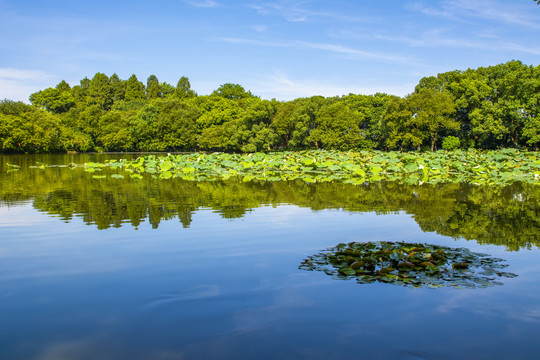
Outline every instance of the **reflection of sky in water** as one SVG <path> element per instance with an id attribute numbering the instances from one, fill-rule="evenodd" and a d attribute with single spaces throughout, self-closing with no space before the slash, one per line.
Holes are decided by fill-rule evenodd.
<path id="1" fill-rule="evenodd" d="M 538 336 L 540 332 L 539 250 L 508 252 L 501 246 L 482 246 L 470 241 L 456 240 L 421 231 L 409 214 L 382 215 L 326 210 L 316 212 L 294 206 L 262 207 L 253 210 L 240 219 L 226 220 L 210 210 L 196 210 L 190 228 L 183 228 L 177 219 L 162 222 L 156 231 L 146 221 L 135 230 L 130 226 L 101 231 L 77 218 L 67 223 L 40 213 L 29 207 L 0 207 L 0 301 L 0 359 L 278 359 L 340 359 L 345 358 L 454 359 L 459 357 L 481 359 L 535 359 L 540 351 Z M 341 242 L 395 240 L 433 243 L 454 247 L 465 247 L 502 258 L 519 277 L 502 280 L 506 285 L 474 290 L 436 289 L 411 289 L 380 284 L 358 285 L 351 281 L 336 281 L 322 273 L 297 270 L 304 257 Z"/>

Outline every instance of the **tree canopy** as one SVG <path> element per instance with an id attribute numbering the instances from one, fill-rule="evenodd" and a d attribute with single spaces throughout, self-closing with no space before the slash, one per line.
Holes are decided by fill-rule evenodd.
<path id="1" fill-rule="evenodd" d="M 287 101 L 263 100 L 238 84 L 224 83 L 209 95 L 199 95 L 192 89 L 188 77 L 182 76 L 175 86 L 158 80 L 157 76 L 151 74 L 144 85 L 134 73 L 125 81 L 116 74 L 96 73 L 91 79 L 86 77 L 73 87 L 63 80 L 58 85 L 33 93 L 30 97 L 31 106 L 8 100 L 0 101 L 0 152 L 13 153 L 84 151 L 188 151 L 211 150 L 239 152 L 312 149 L 340 149 L 431 150 L 452 147 L 487 149 L 510 148 L 538 149 L 540 145 L 540 68 L 514 60 L 503 64 L 462 71 L 456 70 L 422 78 L 411 94 L 401 97 L 384 94 L 364 95 L 354 94 L 332 97 L 315 96 Z"/>

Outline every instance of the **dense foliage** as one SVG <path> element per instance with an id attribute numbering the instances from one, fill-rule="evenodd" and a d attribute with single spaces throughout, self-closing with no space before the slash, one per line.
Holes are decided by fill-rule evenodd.
<path id="1" fill-rule="evenodd" d="M 275 150 L 328 149 L 434 150 L 444 148 L 462 148 L 495 149 L 504 147 L 538 149 L 540 142 L 540 66 L 528 66 L 516 60 L 500 65 L 462 71 L 453 71 L 421 79 L 412 94 L 402 97 L 383 94 L 330 97 L 315 96 L 291 101 L 262 100 L 237 84 L 223 84 L 210 95 L 199 96 L 192 90 L 188 78 L 182 77 L 175 86 L 158 80 L 153 74 L 144 85 L 134 74 L 127 80 L 121 80 L 115 73 L 110 77 L 99 72 L 91 79 L 86 78 L 73 88 L 63 80 L 54 88 L 48 88 L 30 95 L 32 105 L 6 100 L 0 101 L 0 152 L 7 153 L 115 151 L 202 151 L 251 152 Z"/>

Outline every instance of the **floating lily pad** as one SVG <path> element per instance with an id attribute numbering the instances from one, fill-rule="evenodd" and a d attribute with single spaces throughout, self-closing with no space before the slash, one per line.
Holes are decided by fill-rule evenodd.
<path id="1" fill-rule="evenodd" d="M 475 253 L 465 248 L 453 248 L 428 244 L 397 242 L 370 242 L 364 243 L 352 242 L 347 244 L 339 244 L 318 254 L 309 257 L 303 261 L 299 268 L 305 270 L 313 270 L 322 271 L 338 279 L 354 279 L 361 284 L 379 282 L 410 287 L 420 287 L 437 288 L 441 287 L 468 288 L 482 288 L 504 284 L 499 280 L 504 277 L 511 278 L 518 276 L 501 270 L 509 265 L 504 264 L 502 259 L 490 257 L 486 254 Z"/>

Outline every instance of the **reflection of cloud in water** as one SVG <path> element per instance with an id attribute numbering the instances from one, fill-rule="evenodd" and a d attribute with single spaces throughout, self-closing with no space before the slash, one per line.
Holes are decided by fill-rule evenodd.
<path id="1" fill-rule="evenodd" d="M 126 346 L 122 346 L 118 344 L 109 344 L 110 340 L 74 340 L 54 343 L 49 345 L 40 351 L 33 359 L 38 360 L 93 360 L 97 359 L 102 360 L 130 359 L 153 360 L 182 360 L 187 358 L 183 352 L 164 349 L 150 349 L 145 352 L 140 352 L 133 358 L 133 348 L 137 348 L 137 344 L 126 344 Z M 126 350 L 130 353 L 129 357 L 123 354 Z"/>
<path id="2" fill-rule="evenodd" d="M 133 264 L 128 261 L 112 257 L 107 258 L 105 257 L 101 258 L 99 262 L 91 261 L 77 257 L 52 257 L 45 262 L 39 258 L 40 264 L 36 265 L 30 265 L 20 268 L 16 264 L 10 268 L 10 272 L 2 272 L 0 275 L 0 280 L 28 279 L 29 278 L 47 278 L 97 274 L 101 274 L 130 269 L 136 267 L 138 264 Z"/>
<path id="3" fill-rule="evenodd" d="M 199 285 L 191 288 L 176 292 L 166 294 L 155 298 L 146 303 L 142 308 L 143 311 L 147 311 L 154 310 L 163 306 L 169 305 L 173 303 L 185 301 L 205 299 L 222 295 L 220 288 L 216 285 Z"/>
<path id="4" fill-rule="evenodd" d="M 451 292 L 444 297 L 445 301 L 435 308 L 435 312 L 442 315 L 460 312 L 468 312 L 484 319 L 491 319 L 500 318 L 502 313 L 506 320 L 519 321 L 527 323 L 540 323 L 540 305 L 533 303 L 516 303 L 512 304 L 507 300 L 493 301 L 493 294 L 487 291 L 483 292 L 476 290 L 461 290 L 453 294 Z M 507 290 L 500 297 L 508 298 L 512 297 L 512 290 Z M 526 300 L 526 298 L 522 298 L 518 301 Z"/>
<path id="5" fill-rule="evenodd" d="M 232 314 L 234 325 L 231 331 L 234 334 L 239 334 L 252 332 L 274 326 L 281 323 L 287 323 L 290 321 L 301 321 L 293 315 L 295 310 L 315 306 L 316 301 L 303 294 L 302 288 L 313 285 L 311 282 L 306 284 L 304 276 L 291 275 L 279 283 L 275 283 L 275 279 L 261 279 L 261 284 L 255 291 L 263 293 L 266 292 L 274 294 L 272 304 L 264 306 L 255 306 L 243 309 Z"/>
<path id="6" fill-rule="evenodd" d="M 71 341 L 59 342 L 51 344 L 42 350 L 35 358 L 37 360 L 70 360 L 74 359 L 81 360 L 91 360 L 98 359 L 102 360 L 115 359 L 114 355 L 104 349 L 100 349 L 95 342 L 79 340 L 77 341 Z"/>
<path id="7" fill-rule="evenodd" d="M 26 201 L 21 203 L 14 206 L 6 206 L 0 205 L 0 228 L 9 227 L 28 227 L 37 226 L 41 223 L 44 223 L 52 221 L 48 217 L 44 216 L 36 216 L 39 212 L 32 208 L 32 201 Z"/>
<path id="8" fill-rule="evenodd" d="M 295 226 L 295 222 L 292 220 L 299 216 L 305 216 L 308 214 L 312 213 L 312 210 L 307 207 L 303 207 L 292 205 L 284 204 L 279 205 L 270 205 L 261 207 L 257 209 L 255 213 L 252 213 L 252 216 L 258 216 L 262 221 L 271 223 L 274 227 L 279 228 L 287 228 Z M 277 207 L 279 207 L 279 211 L 275 211 Z"/>
<path id="9" fill-rule="evenodd" d="M 522 306 L 517 309 L 507 311 L 507 317 L 511 319 L 526 322 L 536 323 L 540 323 L 540 305 L 530 305 L 526 306 Z"/>

